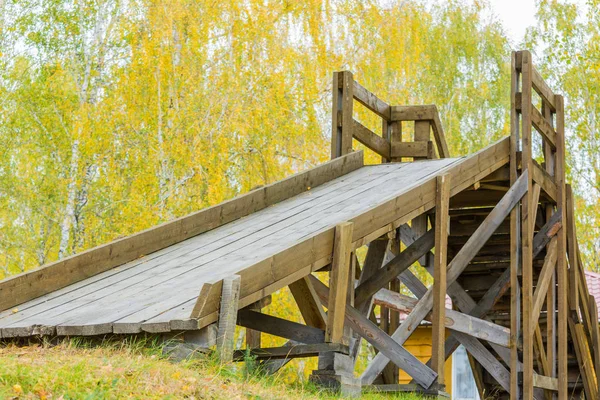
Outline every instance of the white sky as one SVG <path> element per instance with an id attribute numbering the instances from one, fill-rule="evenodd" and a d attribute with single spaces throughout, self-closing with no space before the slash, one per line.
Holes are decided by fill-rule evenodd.
<path id="1" fill-rule="evenodd" d="M 535 0 L 489 0 L 495 15 L 499 18 L 512 41 L 513 46 L 518 45 L 523 39 L 527 27 L 535 25 L 535 13 L 536 11 Z"/>

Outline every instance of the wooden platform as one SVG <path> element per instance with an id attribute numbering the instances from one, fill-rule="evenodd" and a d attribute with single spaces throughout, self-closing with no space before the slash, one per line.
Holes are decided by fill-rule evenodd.
<path id="1" fill-rule="evenodd" d="M 268 271 L 269 276 L 254 276 L 261 261 L 271 259 L 300 243 L 315 237 L 339 223 L 367 214 L 373 209 L 395 199 L 399 202 L 436 176 L 448 170 L 458 171 L 466 158 L 448 159 L 366 166 L 273 206 L 110 270 L 17 306 L 0 314 L 0 331 L 3 338 L 29 336 L 34 334 L 59 335 L 91 335 L 111 333 L 164 332 L 173 329 L 194 329 L 206 324 L 209 320 L 197 324 L 190 316 L 199 296 L 207 296 L 206 303 L 218 304 L 219 289 L 213 290 L 224 277 L 234 274 L 242 275 L 242 302 L 258 290 L 274 291 L 287 284 L 277 282 L 294 272 L 284 266 L 282 271 Z M 388 220 L 380 221 L 378 228 L 395 221 L 395 215 Z M 327 264 L 328 260 L 317 264 L 312 269 Z M 254 284 L 257 280 L 265 283 L 259 287 Z M 472 169 L 473 176 L 478 169 Z M 407 209 L 406 214 L 415 210 Z"/>

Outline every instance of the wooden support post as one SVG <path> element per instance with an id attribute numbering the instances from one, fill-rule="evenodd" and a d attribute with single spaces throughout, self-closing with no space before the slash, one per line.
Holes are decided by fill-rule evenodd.
<path id="1" fill-rule="evenodd" d="M 511 314 L 510 321 L 511 332 L 510 337 L 510 396 L 511 400 L 516 400 L 520 399 L 519 375 L 519 365 L 518 346 L 521 328 L 521 298 L 519 278 L 520 272 L 520 223 L 518 206 L 510 212 L 510 310 Z M 509 176 L 511 186 L 515 183 L 518 177 L 517 173 L 518 165 L 517 154 L 519 143 L 519 115 L 516 109 L 516 94 L 519 88 L 519 73 L 520 66 L 517 66 L 517 54 L 513 51 L 511 59 L 512 68 L 511 79 L 511 125 L 510 148 Z"/>
<path id="2" fill-rule="evenodd" d="M 438 375 L 437 382 L 441 391 L 445 384 L 444 379 L 445 349 L 444 351 L 445 335 L 445 310 L 446 290 L 447 246 L 449 223 L 450 175 L 437 176 L 436 204 L 435 219 L 435 244 L 433 298 L 432 339 L 432 368 Z"/>
<path id="3" fill-rule="evenodd" d="M 333 159 L 352 152 L 353 105 L 353 96 L 354 82 L 352 73 L 348 71 L 342 71 L 340 72 L 334 72 L 333 77 L 332 122 L 331 151 L 331 158 Z"/>
<path id="4" fill-rule="evenodd" d="M 246 349 L 256 349 L 261 347 L 261 331 L 248 328 L 246 328 Z M 261 301 L 256 302 L 245 308 L 251 311 L 260 312 L 261 310 Z"/>
<path id="5" fill-rule="evenodd" d="M 569 297 L 572 301 L 569 302 L 570 310 L 574 317 L 577 317 L 577 310 L 579 303 L 579 292 L 578 287 L 579 283 L 578 270 L 579 269 L 578 264 L 576 237 L 574 210 L 574 204 L 572 194 L 572 190 L 570 185 L 566 185 L 566 213 L 567 219 L 565 225 L 567 229 L 566 233 L 567 237 L 567 247 L 569 266 Z"/>
<path id="6" fill-rule="evenodd" d="M 567 247 L 566 238 L 566 229 L 561 229 L 557 234 L 557 270 L 558 332 L 557 336 L 558 344 L 558 349 L 557 353 L 559 390 L 558 397 L 559 400 L 566 400 L 568 397 L 568 355 L 567 351 L 568 341 L 567 329 L 568 307 L 567 296 L 568 282 L 566 261 L 566 251 Z M 564 224 L 566 220 L 565 166 L 564 110 L 564 104 L 562 96 L 556 95 L 554 99 L 556 108 L 556 131 L 557 135 L 556 152 L 556 175 L 557 197 L 557 207 L 561 215 L 561 220 Z"/>
<path id="7" fill-rule="evenodd" d="M 528 175 L 526 171 L 514 184 L 498 203 L 457 254 L 450 263 L 447 272 L 447 281 L 448 285 L 453 283 L 505 219 L 527 191 Z M 398 343 L 403 344 L 408 338 L 414 329 L 431 310 L 433 303 L 433 291 L 429 289 L 408 317 L 392 335 L 393 339 Z M 361 376 L 362 384 L 371 384 L 387 364 L 387 357 L 380 352 L 373 359 Z"/>
<path id="8" fill-rule="evenodd" d="M 430 139 L 430 128 L 431 124 L 430 121 L 424 120 L 426 121 L 415 121 L 414 130 L 414 142 L 428 142 Z M 421 157 L 414 157 L 415 160 L 423 158 Z"/>
<path id="9" fill-rule="evenodd" d="M 217 350 L 219 357 L 222 362 L 228 362 L 232 361 L 234 346 L 234 337 L 237 317 L 241 278 L 238 274 L 223 279 L 223 285 L 218 322 L 217 345 Z"/>
<path id="10" fill-rule="evenodd" d="M 533 173 L 532 140 L 531 102 L 532 94 L 532 61 L 530 51 L 521 51 L 521 90 L 522 94 L 521 99 L 522 169 L 523 173 L 529 171 L 528 186 L 528 192 L 522 200 L 521 217 L 521 231 L 522 241 L 521 245 L 522 269 L 522 304 L 523 323 L 522 327 L 523 347 L 523 398 L 529 399 L 533 398 L 533 360 L 534 334 L 531 323 L 532 319 L 533 275 L 533 267 L 532 246 L 534 221 L 532 218 L 534 214 L 534 206 L 532 196 L 532 177 Z"/>
<path id="11" fill-rule="evenodd" d="M 330 287 L 329 300 L 325 341 L 327 342 L 348 344 L 347 337 L 344 341 L 344 310 L 346 305 L 348 292 L 348 286 L 351 263 L 351 250 L 353 227 L 353 223 L 347 222 L 336 225 L 335 233 L 332 266 L 330 274 Z"/>
<path id="12" fill-rule="evenodd" d="M 550 286 L 547 292 L 546 298 L 547 310 L 546 334 L 547 342 L 546 347 L 547 361 L 549 369 L 548 377 L 556 378 L 556 267 L 555 265 L 550 282 Z M 545 169 L 551 177 L 556 177 L 556 142 L 555 140 L 554 147 L 544 140 L 544 151 Z M 547 123 L 550 127 L 554 128 L 552 108 L 545 99 L 542 103 L 542 114 Z M 551 218 L 553 211 L 553 205 L 549 203 L 545 205 L 545 215 L 547 221 Z"/>

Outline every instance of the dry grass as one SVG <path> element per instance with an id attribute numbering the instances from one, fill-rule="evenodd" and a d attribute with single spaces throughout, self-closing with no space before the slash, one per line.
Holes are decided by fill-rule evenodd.
<path id="1" fill-rule="evenodd" d="M 339 398 L 330 393 L 318 390 L 310 385 L 287 385 L 276 378 L 263 376 L 258 373 L 249 373 L 243 364 L 224 366 L 209 358 L 175 364 L 162 357 L 160 346 L 143 341 L 115 342 L 94 345 L 81 341 L 70 340 L 53 346 L 40 344 L 18 347 L 11 344 L 0 348 L 0 399 L 39 399 L 221 399 L 296 399 Z M 362 398 L 376 399 L 385 397 L 376 395 L 369 395 Z M 413 395 L 395 398 L 416 399 Z"/>

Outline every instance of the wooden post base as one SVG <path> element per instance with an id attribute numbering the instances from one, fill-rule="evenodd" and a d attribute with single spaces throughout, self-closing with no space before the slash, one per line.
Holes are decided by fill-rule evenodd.
<path id="1" fill-rule="evenodd" d="M 354 367 L 353 359 L 349 355 L 336 352 L 326 352 L 319 355 L 318 370 L 314 370 L 309 378 L 310 381 L 318 385 L 329 389 L 346 397 L 359 397 L 361 394 L 361 382 L 359 378 L 354 377 L 353 371 Z"/>

